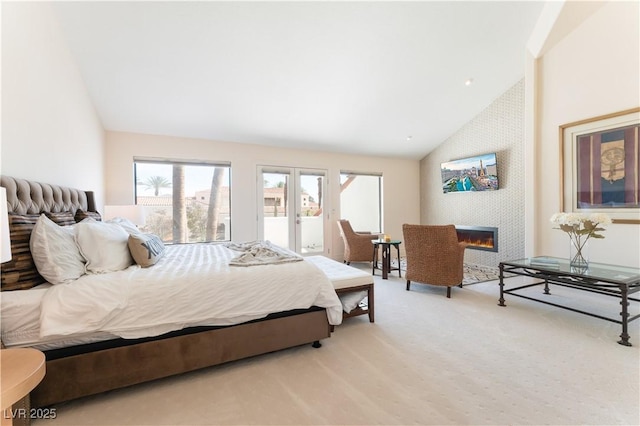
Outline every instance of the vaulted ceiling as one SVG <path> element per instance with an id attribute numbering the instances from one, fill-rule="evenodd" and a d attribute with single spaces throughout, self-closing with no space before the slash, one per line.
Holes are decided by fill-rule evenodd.
<path id="1" fill-rule="evenodd" d="M 464 1 L 390 2 L 198 2 L 54 2 L 53 6 L 99 116 L 107 130 L 190 137 L 213 140 L 419 159 L 431 151 L 524 76 L 525 46 L 545 3 L 536 1 L 468 2 Z"/>

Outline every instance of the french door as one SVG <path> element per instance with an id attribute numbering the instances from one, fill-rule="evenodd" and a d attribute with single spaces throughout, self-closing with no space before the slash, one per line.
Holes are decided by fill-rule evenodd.
<path id="1" fill-rule="evenodd" d="M 326 224 L 327 211 L 325 207 L 326 201 L 326 170 L 267 166 L 258 166 L 258 216 L 258 230 L 260 239 L 268 240 L 277 245 L 288 248 L 302 255 L 325 254 L 325 240 L 324 231 Z"/>

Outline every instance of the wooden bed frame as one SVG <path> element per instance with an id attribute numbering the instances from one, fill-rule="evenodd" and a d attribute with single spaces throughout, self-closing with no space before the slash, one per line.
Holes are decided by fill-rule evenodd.
<path id="1" fill-rule="evenodd" d="M 223 363 L 314 342 L 315 347 L 319 347 L 319 340 L 330 337 L 329 326 L 325 309 L 321 309 L 288 316 L 174 336 L 124 346 L 92 351 L 50 360 L 52 351 L 45 351 L 46 360 L 46 374 L 43 380 L 31 393 L 31 404 L 35 407 L 42 407 L 81 397 L 124 387 Z"/>
<path id="2" fill-rule="evenodd" d="M 288 312 L 270 316 L 264 319 L 227 327 L 202 327 L 190 329 L 180 333 L 171 333 L 151 339 L 142 339 L 126 342 L 122 339 L 115 340 L 110 348 L 102 342 L 80 346 L 78 353 L 63 354 L 58 350 L 46 351 L 46 374 L 43 380 L 31 393 L 31 404 L 35 407 L 43 407 L 77 398 L 124 387 L 223 363 L 301 345 L 312 343 L 314 347 L 319 347 L 321 339 L 330 337 L 331 330 L 325 309 L 315 307 L 308 310 Z M 10 213 L 20 206 L 18 213 L 40 213 L 46 211 L 57 212 L 81 209 L 92 212 L 96 211 L 93 193 L 3 176 L 0 180 L 0 186 L 7 188 L 7 202 Z"/>

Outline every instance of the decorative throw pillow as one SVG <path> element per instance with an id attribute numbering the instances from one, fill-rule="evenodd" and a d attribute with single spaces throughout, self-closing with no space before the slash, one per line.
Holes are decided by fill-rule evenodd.
<path id="1" fill-rule="evenodd" d="M 76 223 L 77 221 L 78 223 L 87 218 L 89 218 L 93 219 L 97 221 L 101 221 L 101 215 L 97 212 L 89 212 L 79 209 L 78 209 L 75 214 L 74 218 Z"/>
<path id="2" fill-rule="evenodd" d="M 9 290 L 29 289 L 45 282 L 45 280 L 38 272 L 32 257 L 30 249 L 30 241 L 31 233 L 39 217 L 39 214 L 28 214 L 22 215 L 9 213 L 9 223 L 12 259 L 9 261 L 1 264 L 1 271 L 0 278 L 2 291 Z"/>
<path id="3" fill-rule="evenodd" d="M 165 246 L 159 236 L 152 234 L 145 234 L 139 233 L 129 235 L 128 242 L 128 246 L 132 256 L 136 263 L 142 267 L 148 267 L 153 265 L 165 254 Z"/>
<path id="4" fill-rule="evenodd" d="M 73 213 L 69 212 L 58 212 L 54 213 L 50 212 L 43 213 L 52 221 L 56 224 L 60 226 L 68 226 L 75 225 L 76 221 L 75 221 Z"/>
<path id="5" fill-rule="evenodd" d="M 85 273 L 85 262 L 74 240 L 74 227 L 61 227 L 48 218 L 48 215 L 42 214 L 37 221 L 30 237 L 30 247 L 34 261 L 39 273 L 51 284 L 59 284 L 75 280 Z"/>
<path id="6" fill-rule="evenodd" d="M 79 223 L 75 227 L 75 239 L 82 255 L 86 261 L 86 269 L 87 273 L 104 273 L 122 270 L 128 267 L 133 263 L 127 244 L 129 235 L 122 227 L 117 224 L 98 221 L 88 218 Z"/>

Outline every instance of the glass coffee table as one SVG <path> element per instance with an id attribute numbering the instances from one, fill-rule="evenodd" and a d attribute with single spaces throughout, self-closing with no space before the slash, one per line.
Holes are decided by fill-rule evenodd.
<path id="1" fill-rule="evenodd" d="M 615 265 L 590 262 L 587 268 L 576 268 L 569 265 L 568 259 L 542 256 L 502 262 L 499 265 L 500 272 L 499 276 L 500 296 L 498 306 L 506 306 L 504 296 L 507 294 L 543 303 L 623 325 L 618 343 L 627 346 L 632 346 L 629 340 L 628 323 L 639 318 L 640 314 L 630 315 L 629 310 L 630 301 L 640 302 L 640 300 L 629 296 L 640 291 L 640 269 Z M 590 312 L 551 302 L 542 298 L 537 298 L 522 294 L 520 290 L 543 284 L 543 295 L 549 295 L 551 285 L 579 290 L 620 298 L 621 311 L 619 315 L 620 319 L 600 315 Z M 505 273 L 536 278 L 535 282 L 506 289 L 504 283 Z"/>

